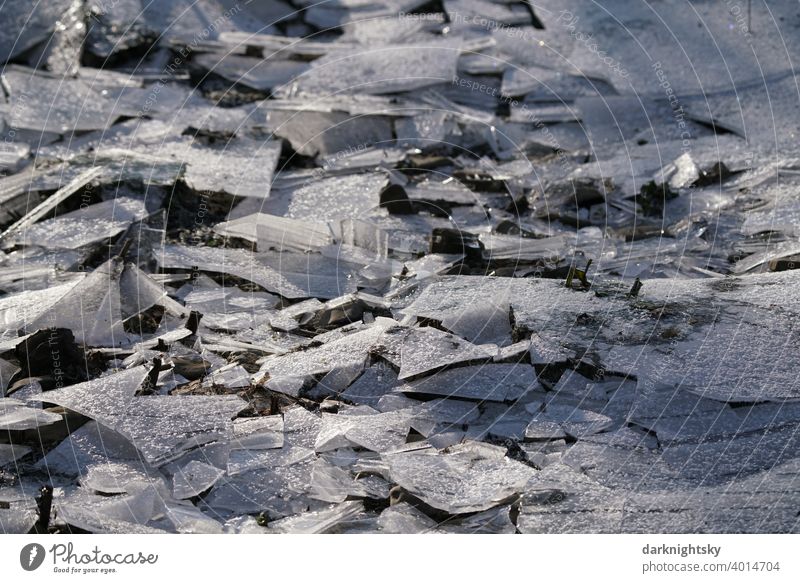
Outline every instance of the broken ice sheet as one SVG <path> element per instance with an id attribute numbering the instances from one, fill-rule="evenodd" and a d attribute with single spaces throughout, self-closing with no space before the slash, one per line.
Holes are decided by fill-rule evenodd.
<path id="1" fill-rule="evenodd" d="M 176 531 L 180 533 L 201 534 L 222 534 L 224 531 L 222 524 L 210 516 L 207 515 L 190 503 L 165 503 L 165 510 L 166 518 L 173 524 Z"/>
<path id="2" fill-rule="evenodd" d="M 434 148 L 443 142 L 448 141 L 448 134 L 455 131 L 456 127 L 451 115 L 445 111 L 423 111 L 416 115 L 400 118 L 395 121 L 395 127 L 398 143 L 404 146 L 409 146 L 419 148 L 423 150 L 427 148 Z"/>
<path id="3" fill-rule="evenodd" d="M 69 436 L 37 463 L 37 469 L 44 471 L 56 480 L 61 476 L 75 478 L 79 476 L 85 476 L 91 467 L 112 463 L 124 464 L 126 476 L 132 464 L 140 475 L 147 475 L 148 469 L 140 459 L 139 453 L 126 439 L 110 430 L 91 421 L 73 431 Z M 104 488 L 114 487 L 106 482 Z M 120 487 L 114 489 L 125 490 Z"/>
<path id="4" fill-rule="evenodd" d="M 630 421 L 656 435 L 660 443 L 665 444 L 684 441 L 695 442 L 734 436 L 738 432 L 745 432 L 742 418 L 726 403 L 700 397 L 669 385 L 650 386 L 648 382 L 641 382 L 637 388 L 635 399 L 629 415 Z"/>
<path id="5" fill-rule="evenodd" d="M 189 292 L 183 299 L 188 308 L 198 311 L 204 315 L 203 325 L 212 328 L 226 328 L 223 323 L 226 318 L 241 313 L 256 321 L 262 312 L 268 313 L 280 302 L 279 298 L 266 292 L 245 292 L 236 287 L 217 286 L 211 289 L 199 289 Z"/>
<path id="6" fill-rule="evenodd" d="M 701 96 L 693 95 L 683 100 L 692 118 L 726 129 L 746 138 L 748 143 L 758 148 L 795 148 L 791 136 L 796 136 L 800 128 L 793 113 L 796 103 L 796 96 L 792 92 L 796 78 L 788 71 L 774 75 L 770 79 L 737 85 L 735 88 L 717 92 L 703 91 Z"/>
<path id="7" fill-rule="evenodd" d="M 505 346 L 511 344 L 511 325 L 509 321 L 509 302 L 501 300 L 477 302 L 456 316 L 450 315 L 442 320 L 442 326 L 455 334 L 464 338 L 475 344 L 495 344 L 499 346 Z"/>
<path id="8" fill-rule="evenodd" d="M 9 239 L 10 242 L 22 245 L 36 245 L 52 249 L 74 249 L 111 238 L 121 233 L 132 223 L 146 218 L 149 214 L 144 201 L 128 197 L 120 196 L 115 199 L 88 206 L 52 219 L 42 221 L 24 229 L 16 236 Z"/>
<path id="9" fill-rule="evenodd" d="M 322 426 L 316 440 L 315 447 L 316 452 L 329 451 L 343 447 L 356 446 L 380 453 L 390 452 L 404 445 L 410 430 L 415 412 L 411 409 L 404 409 L 382 413 L 370 411 L 368 407 L 363 407 L 363 411 L 334 414 L 322 413 Z"/>
<path id="10" fill-rule="evenodd" d="M 431 327 L 412 328 L 407 331 L 397 331 L 386 339 L 386 343 L 391 351 L 399 352 L 400 370 L 398 377 L 400 380 L 409 379 L 444 368 L 448 366 L 461 363 L 465 364 L 490 360 L 496 350 L 474 345 L 456 336 Z M 387 358 L 393 358 L 387 354 Z"/>
<path id="11" fill-rule="evenodd" d="M 380 192 L 387 182 L 387 176 L 380 172 L 366 172 L 368 173 L 339 176 L 323 176 L 318 180 L 309 180 L 299 185 L 284 189 L 274 189 L 269 199 L 264 201 L 262 212 L 295 219 L 325 223 L 333 219 L 358 218 L 366 215 L 378 207 L 380 200 Z"/>
<path id="12" fill-rule="evenodd" d="M 288 445 L 282 448 L 253 450 L 245 449 L 237 449 L 230 452 L 227 468 L 227 476 L 235 476 L 256 470 L 290 466 L 313 460 L 314 456 L 313 450 L 300 446 Z"/>
<path id="13" fill-rule="evenodd" d="M 50 327 L 59 327 L 71 329 L 79 342 L 96 346 L 116 346 L 128 344 L 128 337 L 123 327 L 119 281 L 123 268 L 120 258 L 114 258 L 101 265 L 71 289 L 50 308 L 27 325 L 30 331 Z"/>
<path id="14" fill-rule="evenodd" d="M 420 0 L 384 0 L 377 3 L 358 0 L 340 0 L 334 3 L 319 4 L 308 0 L 303 0 L 298 4 L 304 7 L 304 21 L 320 29 L 336 28 L 340 26 L 348 30 L 357 22 L 372 23 L 378 24 L 386 19 L 392 21 L 393 26 L 387 27 L 377 27 L 381 31 L 386 31 L 386 34 L 397 34 L 397 24 L 402 24 L 398 21 L 407 20 L 397 16 L 398 11 L 402 14 L 404 10 L 411 11 L 424 3 Z M 344 35 L 341 40 L 350 39 L 349 35 Z M 364 38 L 358 37 L 363 42 Z M 370 41 L 372 37 L 367 37 Z"/>
<path id="15" fill-rule="evenodd" d="M 352 518 L 363 509 L 363 503 L 359 501 L 348 501 L 322 510 L 302 513 L 296 516 L 287 517 L 270 524 L 269 528 L 275 532 L 299 534 L 320 534 L 330 530 L 340 523 Z"/>
<path id="16" fill-rule="evenodd" d="M 511 518 L 511 506 L 501 506 L 466 517 L 446 521 L 439 525 L 437 532 L 452 534 L 514 534 L 518 531 L 515 524 Z"/>
<path id="17" fill-rule="evenodd" d="M 129 439 L 151 465 L 161 465 L 174 459 L 189 449 L 212 442 L 228 440 L 232 424 L 230 420 L 247 406 L 246 402 L 234 395 L 226 396 L 186 396 L 178 397 L 164 396 L 142 397 L 133 399 L 125 410 L 106 415 L 102 422 Z"/>
<path id="18" fill-rule="evenodd" d="M 293 14 L 293 8 L 283 0 L 267 3 L 249 3 L 234 9 L 238 5 L 228 0 L 217 2 L 198 2 L 188 9 L 184 0 L 168 0 L 163 2 L 144 4 L 141 13 L 143 22 L 155 37 L 166 37 L 172 41 L 194 47 L 198 42 L 197 31 L 202 31 L 204 26 L 208 26 L 210 31 L 202 35 L 201 41 L 215 41 L 222 38 L 227 34 L 243 34 L 247 39 L 251 34 L 275 32 L 273 26 Z"/>
<path id="19" fill-rule="evenodd" d="M 203 381 L 203 385 L 208 387 L 217 386 L 229 391 L 249 387 L 251 382 L 251 376 L 243 366 L 232 363 L 210 373 Z"/>
<path id="20" fill-rule="evenodd" d="M 693 443 L 680 443 L 664 446 L 662 459 L 678 475 L 695 483 L 712 484 L 723 484 L 739 477 L 765 470 L 794 459 L 800 442 L 795 426 L 781 429 L 756 431 L 716 441 Z"/>
<path id="21" fill-rule="evenodd" d="M 187 449 L 213 441 L 227 440 L 231 426 L 230 419 L 247 405 L 238 396 L 189 396 L 173 397 L 167 396 L 133 397 L 149 372 L 143 367 L 139 367 L 69 387 L 47 392 L 40 399 L 52 402 L 92 418 L 102 425 L 119 433 L 131 441 L 150 464 L 161 465 L 175 458 Z"/>
<path id="22" fill-rule="evenodd" d="M 605 415 L 565 405 L 548 404 L 544 413 L 537 416 L 526 429 L 526 435 L 544 435 L 555 430 L 555 426 L 560 427 L 564 433 L 573 437 L 581 437 L 588 434 L 598 433 L 611 427 L 614 421 Z M 564 436 L 556 434 L 550 438 L 558 438 Z"/>
<path id="23" fill-rule="evenodd" d="M 269 449 L 282 448 L 284 444 L 284 421 L 281 415 L 271 415 L 262 417 L 248 418 L 236 418 L 233 423 L 233 434 L 231 438 L 231 448 L 236 449 Z"/>
<path id="24" fill-rule="evenodd" d="M 288 409 L 283 412 L 284 424 L 284 433 L 286 444 L 312 449 L 315 442 L 321 426 L 321 420 L 319 416 L 311 412 L 300 406 L 296 406 Z"/>
<path id="25" fill-rule="evenodd" d="M 6 117 L 12 127 L 40 132 L 50 132 L 61 134 L 107 128 L 114 122 L 117 116 L 114 110 L 114 101 L 105 97 L 88 84 L 78 79 L 66 78 L 16 66 L 4 68 L 3 77 L 11 93 L 11 102 L 0 105 L 0 113 Z M 34 94 L 40 98 L 33 99 Z"/>
<path id="26" fill-rule="evenodd" d="M 281 147 L 279 142 L 261 142 L 237 137 L 225 143 L 220 147 L 207 147 L 194 145 L 190 148 L 177 149 L 176 154 L 187 163 L 184 180 L 190 188 L 200 192 L 222 192 L 238 196 L 263 199 L 269 196 L 273 173 L 277 165 Z"/>
<path id="27" fill-rule="evenodd" d="M 784 122 L 792 111 L 792 77 L 777 34 L 766 34 L 765 11 L 755 11 L 751 49 L 764 54 L 765 82 L 744 53 L 731 50 L 738 34 L 718 34 L 742 94 L 741 111 L 716 70 L 706 104 L 680 54 L 662 50 L 695 26 L 691 11 L 628 6 L 612 0 L 602 10 L 573 0 L 541 0 L 535 14 L 520 4 L 449 0 L 421 19 L 395 16 L 427 8 L 417 0 L 247 5 L 195 46 L 184 64 L 162 79 L 165 68 L 204 23 L 216 22 L 218 3 L 203 1 L 176 22 L 184 0 L 139 13 L 139 1 L 91 2 L 83 60 L 74 77 L 58 77 L 78 65 L 71 42 L 75 2 L 46 47 L 54 23 L 32 19 L 11 62 L 33 64 L 40 56 L 50 72 L 7 67 L 3 135 L 12 144 L 0 161 L 11 175 L 0 178 L 0 221 L 29 221 L 11 243 L 25 246 L 0 257 L 0 349 L 14 350 L 19 329 L 61 318 L 109 367 L 72 405 L 114 429 L 89 421 L 33 465 L 66 494 L 101 492 L 70 509 L 72 522 L 100 531 L 271 532 L 252 517 L 264 511 L 270 521 L 292 517 L 280 526 L 342 517 L 331 503 L 373 499 L 325 531 L 513 532 L 510 513 L 523 531 L 797 531 L 795 476 L 794 318 L 800 311 L 796 271 L 755 276 L 751 271 L 790 268 L 797 233 L 793 193 L 799 164 L 790 157 L 769 161 L 769 102 Z M 242 181 L 262 194 L 241 202 L 214 231 L 234 246 L 257 242 L 259 253 L 230 249 L 180 251 L 165 274 L 151 274 L 150 252 L 137 271 L 102 265 L 93 277 L 77 270 L 103 262 L 104 242 L 126 224 L 109 213 L 68 226 L 51 220 L 57 202 L 68 211 L 97 186 L 93 200 L 137 198 L 147 189 L 147 229 L 171 244 L 187 240 L 183 222 L 158 217 L 175 206 L 162 196 L 176 186 L 191 199 L 184 175 L 195 188 L 239 194 Z M 511 491 L 531 498 L 448 519 L 466 476 L 462 468 L 434 475 L 423 463 L 415 478 L 449 483 L 429 490 L 445 510 L 410 491 L 381 513 L 393 483 L 388 458 L 401 455 L 442 464 L 472 440 L 511 441 L 509 456 L 529 463 L 535 479 Z M 111 511 L 94 520 L 95 501 L 132 496 L 141 482 L 157 482 L 155 512 L 143 526 Z M 659 58 L 687 117 L 692 151 L 687 155 L 675 116 L 625 27 Z M 191 503 L 171 499 L 171 482 L 196 461 L 214 475 L 231 469 Z M 165 396 L 177 383 L 182 393 L 247 389 L 256 413 L 282 413 L 232 421 L 242 403 Z M 19 99 L 19 74 L 33 77 L 31 89 L 54 88 L 73 96 L 57 107 L 62 126 L 49 128 L 37 92 Z M 640 185 L 652 180 L 679 191 L 658 216 L 641 216 Z M 117 331 L 152 306 L 167 308 L 157 331 L 119 343 Z M 133 396 L 149 363 L 168 344 L 156 398 Z M 287 142 L 278 174 L 255 152 L 270 132 Z M 591 290 L 564 287 L 566 268 L 592 258 Z M 586 34 L 631 74 L 622 81 L 579 41 Z M 27 470 L 33 455 L 1 446 L 7 478 Z M 303 84 L 342 68 L 346 73 L 316 92 L 345 90 L 334 96 L 304 95 Z M 13 500 L 0 514 L 20 513 L 14 531 L 28 531 L 34 505 Z M 696 2 L 697 12 L 715 32 L 731 26 L 732 18 Z M 83 88 L 91 96 L 87 133 L 71 131 Z M 458 62 L 403 48 L 452 43 Z M 20 378 L 15 395 L 29 403 L 46 382 Z M 211 196 L 206 231 L 219 221 L 230 196 Z M 523 26 L 493 30 L 456 18 L 459 13 Z M 390 182 L 415 204 L 380 205 Z M 114 368 L 132 367 L 130 390 L 117 391 Z M 528 94 L 508 111 L 492 91 Z M 575 183 L 602 184 L 599 188 L 574 205 Z M 354 95 L 351 88 L 365 84 L 402 95 Z M 699 36 L 682 44 L 691 57 L 711 46 Z M 389 63 L 371 77 L 347 61 Z M 195 335 L 183 325 L 190 309 L 205 315 Z M 300 38 L 333 27 L 344 33 L 335 40 Z M 455 234 L 453 254 L 440 254 L 443 229 Z M 628 97 L 644 78 L 649 97 L 639 104 Z M 229 107 L 278 87 L 269 100 Z M 475 472 L 475 481 L 497 483 L 494 470 Z M 463 239 L 477 240 L 474 254 L 461 257 Z M 789 21 L 795 16 L 779 2 L 769 9 Z M 775 143 L 791 148 L 792 122 Z M 209 271 L 224 287 L 188 276 Z M 751 144 L 731 132 L 740 117 Z M 269 213 L 261 229 L 248 215 Z M 137 117 L 104 127 L 120 114 Z M 637 275 L 644 287 L 629 293 Z M 620 148 L 595 148 L 606 140 Z"/>
<path id="28" fill-rule="evenodd" d="M 17 460 L 28 454 L 32 448 L 21 445 L 7 444 L 0 444 L 0 468 L 15 464 Z"/>
<path id="29" fill-rule="evenodd" d="M 653 355 L 653 369 L 647 372 L 640 368 L 642 378 L 678 386 L 706 398 L 731 402 L 781 401 L 798 399 L 800 394 L 794 373 L 797 367 L 795 357 L 798 340 L 791 316 L 774 311 L 756 316 L 744 313 L 729 320 L 725 317 L 719 322 L 699 330 L 683 341 L 678 341 L 668 354 Z M 747 358 L 748 366 L 741 366 L 742 358 Z"/>
<path id="30" fill-rule="evenodd" d="M 107 60 L 111 55 L 147 44 L 150 32 L 138 20 L 141 15 L 141 3 L 137 0 L 118 0 L 112 4 L 105 3 L 101 0 L 88 0 L 86 8 L 91 17 L 88 21 L 85 49 L 87 53 L 87 57 L 91 56 Z"/>
<path id="31" fill-rule="evenodd" d="M 180 319 L 189 315 L 187 309 L 167 295 L 168 290 L 132 263 L 128 263 L 124 267 L 119 281 L 121 300 L 121 311 L 124 319 L 139 314 L 156 305 L 163 307 L 167 315 L 176 317 Z M 163 320 L 161 330 L 165 324 Z"/>
<path id="32" fill-rule="evenodd" d="M 288 83 L 308 70 L 309 64 L 299 60 L 283 59 L 280 55 L 272 56 L 263 59 L 259 58 L 222 53 L 208 53 L 195 56 L 192 60 L 192 65 L 219 76 L 234 84 L 241 85 L 261 91 L 270 92 Z"/>
<path id="33" fill-rule="evenodd" d="M 387 534 L 415 534 L 429 532 L 436 528 L 437 523 L 425 514 L 405 501 L 400 503 L 392 505 L 382 511 L 377 523 L 380 532 Z"/>
<path id="34" fill-rule="evenodd" d="M 560 72 L 552 73 L 540 68 L 528 66 L 524 69 L 507 68 L 503 76 L 503 92 L 509 91 L 511 95 L 525 93 L 525 98 L 520 107 L 512 108 L 509 120 L 522 123 L 530 123 L 537 119 L 544 123 L 580 121 L 580 116 L 571 102 L 581 97 L 610 96 L 617 93 L 612 84 L 606 79 L 586 74 L 571 75 Z"/>
<path id="35" fill-rule="evenodd" d="M 3 506 L 0 506 L 0 533 L 7 534 L 27 534 L 35 524 L 38 518 L 35 500 L 28 498 L 29 499 L 15 500 L 9 502 L 3 501 Z"/>
<path id="36" fill-rule="evenodd" d="M 9 398 L 2 398 L 0 401 L 0 430 L 5 431 L 23 431 L 31 429 L 35 429 L 61 421 L 63 419 L 62 415 L 45 411 L 27 406 L 24 402 Z"/>
<path id="37" fill-rule="evenodd" d="M 373 46 L 381 44 L 397 44 L 426 36 L 425 31 L 434 29 L 444 21 L 444 16 L 429 14 L 430 19 L 420 20 L 404 17 L 404 12 L 410 12 L 424 4 L 422 0 L 392 0 L 379 3 L 342 2 L 337 5 L 314 5 L 314 9 L 337 12 L 340 19 L 339 23 L 343 32 L 341 39 L 351 41 L 364 46 Z"/>
<path id="38" fill-rule="evenodd" d="M 547 467 L 538 474 L 536 481 L 530 484 L 523 497 L 517 524 L 519 531 L 523 533 L 618 533 L 621 528 L 623 506 L 626 500 L 624 491 L 620 493 L 600 485 L 568 466 L 557 463 Z"/>
<path id="39" fill-rule="evenodd" d="M 18 338 L 17 331 L 28 323 L 34 320 L 43 312 L 55 303 L 76 285 L 77 281 L 70 281 L 47 289 L 17 292 L 0 297 L 0 325 L 2 329 L 5 342 L 9 344 L 7 348 L 3 346 L 4 351 L 13 350 L 16 345 L 24 341 L 24 338 Z"/>
<path id="40" fill-rule="evenodd" d="M 332 92 L 347 92 L 361 94 L 380 94 L 402 92 L 451 81 L 455 75 L 458 58 L 461 50 L 461 39 L 414 41 L 413 45 L 384 45 L 377 47 L 335 51 L 313 62 L 311 68 L 295 82 L 301 91 L 326 95 Z"/>
<path id="41" fill-rule="evenodd" d="M 766 204 L 758 207 L 745 213 L 745 219 L 741 227 L 743 235 L 753 235 L 773 231 L 779 231 L 789 236 L 795 236 L 800 235 L 800 205 L 794 196 L 800 180 L 799 176 L 795 174 L 784 176 L 778 171 L 770 174 L 767 179 L 750 187 L 750 191 Z"/>
<path id="42" fill-rule="evenodd" d="M 348 273 L 339 269 L 336 264 L 321 256 L 307 255 L 299 255 L 295 257 L 254 253 L 241 249 L 166 245 L 161 253 L 157 253 L 157 260 L 162 267 L 170 269 L 190 269 L 195 266 L 205 271 L 230 274 L 255 283 L 269 291 L 290 299 L 317 297 L 328 299 L 355 290 L 355 281 L 348 277 Z"/>
<path id="43" fill-rule="evenodd" d="M 342 111 L 331 111 L 323 107 L 316 110 L 308 108 L 302 102 L 292 109 L 285 106 L 279 109 L 270 109 L 267 114 L 267 124 L 275 135 L 289 141 L 293 149 L 300 154 L 311 156 L 319 155 L 324 156 L 334 155 L 339 156 L 355 147 L 376 144 L 394 143 L 391 119 L 380 112 L 370 115 L 356 113 L 352 114 Z"/>
<path id="44" fill-rule="evenodd" d="M 0 34 L 0 61 L 5 63 L 43 41 L 51 34 L 58 21 L 59 17 L 69 8 L 72 0 L 59 0 L 46 4 L 38 4 L 30 5 L 23 0 L 12 0 L 4 5 L 4 20 L 6 24 Z"/>
<path id="45" fill-rule="evenodd" d="M 397 387 L 396 391 L 407 394 L 432 395 L 471 400 L 509 402 L 516 401 L 529 392 L 543 389 L 536 378 L 536 371 L 532 366 L 525 364 L 484 364 L 455 368 L 437 372 L 427 377 L 411 381 Z"/>
<path id="46" fill-rule="evenodd" d="M 374 407 L 382 396 L 390 392 L 398 385 L 397 375 L 391 368 L 378 366 L 377 365 L 368 368 L 351 384 L 347 388 L 341 395 L 342 398 L 357 405 L 369 405 Z"/>
<path id="47" fill-rule="evenodd" d="M 314 463 L 311 485 L 309 491 L 309 496 L 318 500 L 337 503 L 344 502 L 348 496 L 363 497 L 368 493 L 358 485 L 350 472 L 322 459 L 317 459 Z"/>
<path id="48" fill-rule="evenodd" d="M 173 496 L 177 499 L 184 499 L 196 496 L 209 489 L 224 475 L 224 471 L 199 461 L 193 460 L 178 470 L 173 477 Z"/>
<path id="49" fill-rule="evenodd" d="M 129 492 L 129 485 L 134 483 L 133 490 L 137 489 L 139 483 L 147 483 L 160 484 L 163 479 L 159 474 L 144 467 L 138 462 L 113 461 L 109 460 L 87 466 L 85 475 L 81 476 L 80 483 L 83 488 L 102 494 L 120 494 Z M 111 458 L 111 452 L 106 454 Z"/>
<path id="50" fill-rule="evenodd" d="M 460 514 L 487 510 L 517 496 L 523 492 L 526 485 L 537 473 L 533 468 L 506 457 L 504 448 L 472 442 L 451 447 L 448 453 L 425 453 L 411 452 L 386 456 L 392 478 L 398 485 L 430 506 L 452 514 Z"/>
<path id="51" fill-rule="evenodd" d="M 592 443 L 588 441 L 580 440 L 562 454 L 562 462 L 607 488 L 637 491 L 657 491 L 670 490 L 697 483 L 685 477 L 658 452 L 640 448 L 636 449 L 610 447 L 604 443 Z"/>
<path id="52" fill-rule="evenodd" d="M 43 393 L 40 399 L 49 403 L 54 403 L 99 421 L 107 415 L 112 415 L 120 409 L 124 409 L 150 372 L 144 367 L 137 367 L 113 373 L 85 382 Z"/>
<path id="53" fill-rule="evenodd" d="M 30 153 L 30 148 L 27 144 L 10 142 L 11 143 L 4 143 L 0 147 L 0 170 L 6 174 L 10 174 L 20 171 L 23 165 L 22 162 L 27 158 Z"/>
<path id="54" fill-rule="evenodd" d="M 323 223 L 304 221 L 271 215 L 264 213 L 257 213 L 217 224 L 214 228 L 215 232 L 227 237 L 241 238 L 258 244 L 258 249 L 263 251 L 272 248 L 278 250 L 313 251 L 333 242 L 332 234 L 330 228 Z"/>
<path id="55" fill-rule="evenodd" d="M 312 463 L 309 459 L 301 462 L 253 470 L 231 477 L 225 476 L 216 484 L 205 498 L 208 507 L 216 512 L 255 513 L 266 511 L 271 518 L 279 518 L 307 510 L 310 499 L 305 496 L 311 481 Z"/>
<path id="56" fill-rule="evenodd" d="M 322 374 L 351 365 L 358 365 L 365 366 L 371 348 L 377 344 L 386 331 L 396 325 L 394 321 L 386 319 L 378 319 L 376 323 L 360 331 L 322 345 L 305 350 L 271 358 L 265 361 L 260 372 L 267 372 L 272 379 L 288 377 L 304 377 L 310 375 Z"/>
<path id="57" fill-rule="evenodd" d="M 147 528 L 147 523 L 156 516 L 159 494 L 153 486 L 145 484 L 138 484 L 131 487 L 131 493 L 114 496 L 100 496 L 83 489 L 76 489 L 63 498 L 54 499 L 54 503 L 59 519 L 70 525 L 92 532 L 101 533 L 126 532 L 155 532 L 153 528 Z"/>

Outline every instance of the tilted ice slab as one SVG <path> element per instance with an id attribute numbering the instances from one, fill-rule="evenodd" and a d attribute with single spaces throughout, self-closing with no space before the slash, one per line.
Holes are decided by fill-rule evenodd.
<path id="1" fill-rule="evenodd" d="M 160 465 L 172 460 L 187 450 L 208 443 L 228 440 L 232 426 L 231 419 L 248 405 L 236 395 L 220 396 L 189 396 L 177 397 L 163 396 L 139 397 L 132 400 L 129 407 L 125 410 L 110 414 L 101 422 L 108 423 L 111 428 L 128 438 L 151 464 Z"/>
<path id="2" fill-rule="evenodd" d="M 229 274 L 256 283 L 269 291 L 290 299 L 314 297 L 329 299 L 355 290 L 355 282 L 346 271 L 340 271 L 337 266 L 321 256 L 277 257 L 254 253 L 240 249 L 225 249 L 206 247 L 190 247 L 175 245 L 168 245 L 156 256 L 161 266 L 170 269 L 190 269 L 194 266 L 206 271 Z M 325 270 L 321 275 L 314 267 Z"/>
<path id="3" fill-rule="evenodd" d="M 235 138 L 217 147 L 213 147 L 177 142 L 165 152 L 186 165 L 183 179 L 191 189 L 201 192 L 222 192 L 237 196 L 265 199 L 269 196 L 273 175 L 277 165 L 281 148 L 279 142 L 263 142 L 242 138 Z"/>
<path id="4" fill-rule="evenodd" d="M 366 216 L 380 205 L 380 192 L 387 182 L 387 175 L 381 172 L 368 172 L 360 174 L 351 174 L 340 176 L 329 176 L 322 174 L 316 177 L 312 176 L 298 184 L 290 187 L 273 190 L 271 197 L 264 202 L 261 212 L 295 219 L 325 223 L 335 219 L 354 219 Z"/>
<path id="5" fill-rule="evenodd" d="M 128 440 L 94 421 L 90 421 L 73 432 L 36 464 L 36 468 L 54 477 L 63 476 L 73 478 L 87 474 L 92 467 L 100 467 L 113 463 L 124 465 L 128 475 L 133 467 L 139 475 L 148 475 L 148 465 L 141 461 L 139 453 Z M 105 488 L 110 493 L 114 493 L 107 484 Z M 124 491 L 124 487 L 114 489 Z"/>
<path id="6" fill-rule="evenodd" d="M 73 526 L 96 533 L 114 533 L 118 532 L 137 533 L 159 532 L 146 524 L 157 514 L 160 499 L 159 494 L 153 486 L 139 483 L 130 493 L 116 496 L 101 496 L 84 489 L 76 489 L 65 497 L 54 500 L 59 519 Z"/>
<path id="7" fill-rule="evenodd" d="M 452 81 L 461 49 L 461 39 L 433 39 L 428 41 L 417 41 L 411 46 L 406 44 L 392 46 L 366 47 L 332 52 L 312 63 L 311 69 L 297 79 L 296 83 L 300 90 L 308 93 L 325 94 L 344 92 L 360 94 L 381 94 L 399 92 Z"/>
<path id="8" fill-rule="evenodd" d="M 26 326 L 27 322 L 32 322 L 41 314 L 67 294 L 76 285 L 78 281 L 70 281 L 46 289 L 25 291 L 7 295 L 0 298 L 0 326 L 5 333 L 11 333 L 13 341 L 20 342 L 24 339 L 17 339 L 17 330 Z"/>
<path id="9" fill-rule="evenodd" d="M 475 512 L 486 510 L 513 498 L 524 491 L 526 484 L 538 473 L 534 469 L 506 457 L 504 448 L 477 443 L 466 443 L 452 448 L 449 453 L 438 454 L 411 452 L 386 456 L 392 479 L 406 490 L 429 505 L 452 514 Z"/>
<path id="10" fill-rule="evenodd" d="M 347 501 L 323 510 L 305 513 L 295 516 L 285 518 L 271 524 L 270 528 L 273 532 L 301 534 L 318 534 L 326 532 L 333 528 L 339 523 L 353 517 L 363 509 L 363 501 Z"/>
<path id="11" fill-rule="evenodd" d="M 386 342 L 390 351 L 399 352 L 400 371 L 398 376 L 400 380 L 409 379 L 444 368 L 453 364 L 489 361 L 494 355 L 495 350 L 485 347 L 475 345 L 454 335 L 429 327 L 411 329 L 405 332 L 397 331 L 393 334 L 388 335 Z M 391 356 L 387 356 L 391 361 Z"/>
<path id="12" fill-rule="evenodd" d="M 111 238 L 123 232 L 132 222 L 144 219 L 149 214 L 143 201 L 129 197 L 120 196 L 112 200 L 93 205 L 47 220 L 39 222 L 24 229 L 10 241 L 23 245 L 36 245 L 52 249 L 74 249 Z"/>
<path id="13" fill-rule="evenodd" d="M 531 390 L 541 390 L 541 386 L 537 380 L 534 368 L 526 364 L 484 364 L 456 368 L 438 372 L 430 376 L 409 382 L 400 386 L 395 390 L 408 394 L 433 395 L 447 397 L 484 401 L 515 401 Z"/>
<path id="14" fill-rule="evenodd" d="M 315 450 L 320 453 L 344 447 L 356 446 L 380 453 L 386 453 L 397 449 L 405 445 L 415 412 L 412 408 L 382 413 L 371 411 L 369 407 L 363 407 L 361 411 L 353 410 L 348 413 L 330 414 L 322 413 L 322 425 L 315 444 Z"/>
<path id="15" fill-rule="evenodd" d="M 259 212 L 218 224 L 214 227 L 214 231 L 224 236 L 242 238 L 257 243 L 260 251 L 272 248 L 279 250 L 308 251 L 314 251 L 333 242 L 332 234 L 329 227 L 323 223 L 286 218 Z"/>
<path id="16" fill-rule="evenodd" d="M 208 464 L 193 460 L 181 468 L 173 477 L 173 496 L 177 499 L 184 499 L 196 496 L 209 489 L 224 475 L 224 471 Z"/>
<path id="17" fill-rule="evenodd" d="M 106 97 L 82 80 L 53 75 L 22 67 L 15 66 L 4 69 L 5 82 L 11 91 L 11 100 L 0 108 L 0 113 L 9 119 L 9 125 L 17 130 L 25 129 L 37 132 L 50 132 L 58 134 L 70 134 L 74 132 L 102 129 L 111 125 L 119 115 L 114 109 L 114 101 Z"/>
<path id="18" fill-rule="evenodd" d="M 32 448 L 22 445 L 4 444 L 0 444 L 0 469 L 8 465 L 13 465 L 19 459 L 28 454 Z"/>
<path id="19" fill-rule="evenodd" d="M 5 431 L 20 431 L 34 429 L 52 424 L 62 420 L 61 415 L 29 407 L 23 402 L 10 398 L 2 398 L 0 401 L 0 430 Z"/>
<path id="20" fill-rule="evenodd" d="M 119 283 L 123 268 L 120 258 L 113 258 L 96 269 L 58 300 L 55 304 L 27 326 L 29 331 L 51 327 L 70 328 L 78 342 L 96 346 L 113 346 L 126 345 L 129 341 L 128 336 L 123 327 L 120 290 Z"/>
<path id="21" fill-rule="evenodd" d="M 231 418 L 247 405 L 237 396 L 195 396 L 173 397 L 165 396 L 133 397 L 148 374 L 147 368 L 139 367 L 46 393 L 39 399 L 55 403 L 94 419 L 104 426 L 126 437 L 143 455 L 147 462 L 153 465 L 160 465 L 172 460 L 187 449 L 215 441 L 227 441 L 232 425 Z"/>
<path id="22" fill-rule="evenodd" d="M 306 377 L 321 374 L 354 365 L 365 366 L 369 356 L 370 349 L 378 343 L 388 329 L 393 327 L 397 324 L 392 320 L 381 318 L 374 324 L 362 330 L 342 337 L 317 347 L 271 358 L 263 364 L 260 372 L 269 374 L 271 379 Z"/>

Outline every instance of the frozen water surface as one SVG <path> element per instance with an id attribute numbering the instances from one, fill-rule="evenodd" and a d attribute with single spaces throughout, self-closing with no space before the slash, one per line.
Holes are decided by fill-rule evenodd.
<path id="1" fill-rule="evenodd" d="M 287 2 L 90 1 L 3 4 L 0 133 L 0 531 L 26 534 L 38 519 L 36 496 L 47 483 L 55 487 L 51 531 L 222 533 L 390 533 L 797 532 L 800 402 L 797 322 L 800 255 L 798 99 L 793 63 L 799 53 L 797 8 L 790 2 L 754 3 L 749 25 L 733 7 L 707 2 L 540 1 L 531 5 L 483 0 Z"/>

